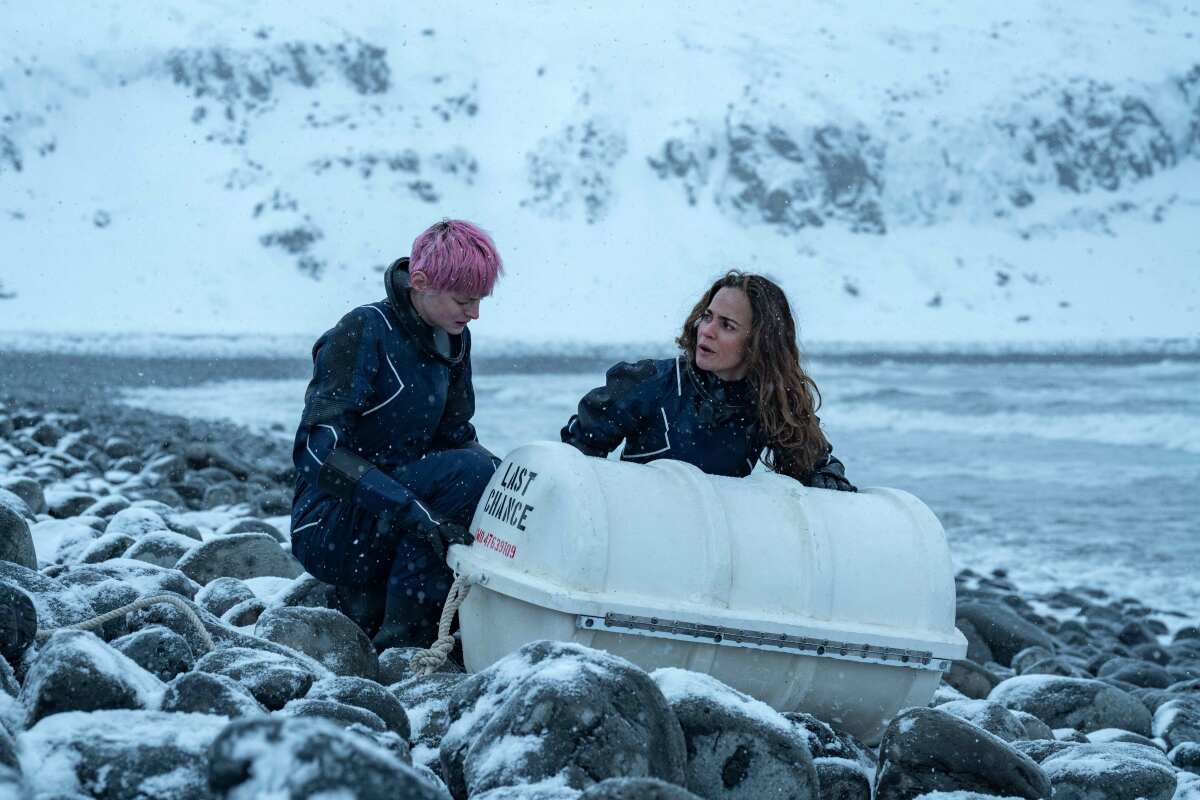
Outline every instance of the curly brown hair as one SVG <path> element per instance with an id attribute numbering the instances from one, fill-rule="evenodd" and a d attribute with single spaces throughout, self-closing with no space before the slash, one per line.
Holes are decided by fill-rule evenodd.
<path id="1" fill-rule="evenodd" d="M 826 455 L 828 444 L 815 414 L 822 401 L 817 385 L 802 368 L 795 323 L 787 297 L 779 286 L 765 276 L 731 270 L 713 284 L 689 313 L 676 343 L 694 364 L 699 319 L 722 288 L 736 288 L 744 292 L 749 300 L 753 317 L 746 350 L 747 366 L 746 377 L 754 391 L 759 428 L 766 441 L 765 465 L 776 472 L 800 480 L 807 476 Z"/>

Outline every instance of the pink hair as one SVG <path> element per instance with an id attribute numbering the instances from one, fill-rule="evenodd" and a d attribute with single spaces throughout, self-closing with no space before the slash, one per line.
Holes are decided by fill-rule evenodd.
<path id="1" fill-rule="evenodd" d="M 472 223 L 462 220 L 442 220 L 421 233 L 413 243 L 410 261 L 410 273 L 423 272 L 435 291 L 456 291 L 481 297 L 489 295 L 503 269 L 501 260 L 494 243 L 487 233 Z"/>

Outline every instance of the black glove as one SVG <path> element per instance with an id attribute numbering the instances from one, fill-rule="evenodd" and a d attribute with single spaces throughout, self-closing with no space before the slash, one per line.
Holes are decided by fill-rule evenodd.
<path id="1" fill-rule="evenodd" d="M 440 558 L 444 558 L 449 546 L 457 544 L 471 546 L 475 540 L 470 532 L 463 526 L 454 522 L 442 522 L 440 523 L 425 523 L 417 526 L 414 533 L 423 541 L 427 543 Z"/>
<path id="2" fill-rule="evenodd" d="M 808 485 L 813 488 L 825 489 L 839 491 L 857 492 L 857 488 L 850 483 L 844 476 L 829 472 L 817 472 L 812 474 Z"/>

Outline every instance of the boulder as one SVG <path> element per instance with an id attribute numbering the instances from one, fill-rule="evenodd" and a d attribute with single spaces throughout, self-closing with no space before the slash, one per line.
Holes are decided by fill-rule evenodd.
<path id="1" fill-rule="evenodd" d="M 557 775 L 565 785 L 579 789 L 609 777 L 654 777 L 681 784 L 685 779 L 686 752 L 682 731 L 663 694 L 646 673 L 624 659 L 575 644 L 537 640 L 478 673 L 466 677 L 456 688 L 447 711 L 452 722 L 441 744 L 440 759 L 450 792 L 458 799 L 499 787 L 535 783 Z"/>
<path id="2" fill-rule="evenodd" d="M 1163 750 L 1153 739 L 1128 731 L 1115 728 L 1108 728 L 1086 734 L 1088 743 L 1099 744 L 1114 742 L 1133 743 Z"/>
<path id="3" fill-rule="evenodd" d="M 94 617 L 96 613 L 90 602 L 75 588 L 68 586 L 53 578 L 11 562 L 0 561 L 0 580 L 13 584 L 27 593 L 33 602 L 37 613 L 39 627 L 47 630 L 75 624 Z"/>
<path id="4" fill-rule="evenodd" d="M 1135 744 L 1113 742 L 1102 744 L 1081 744 L 1050 755 L 1040 765 L 1053 786 L 1054 800 L 1094 800 L 1099 797 L 1108 800 L 1172 800 L 1177 782 L 1172 765 L 1165 755 L 1158 749 Z"/>
<path id="5" fill-rule="evenodd" d="M 1174 682 L 1166 669 L 1159 665 L 1151 662 L 1139 659 L 1118 657 L 1105 662 L 1098 671 L 1097 676 L 1115 679 L 1143 688 L 1166 688 Z"/>
<path id="6" fill-rule="evenodd" d="M 303 697 L 320 676 L 301 662 L 280 654 L 242 647 L 224 647 L 202 656 L 196 663 L 195 670 L 226 676 L 238 682 L 250 692 L 258 702 L 270 710 L 279 710 L 291 700 Z"/>
<path id="7" fill-rule="evenodd" d="M 686 787 L 702 797 L 742 798 L 774 797 L 816 800 L 819 795 L 818 779 L 804 730 L 770 707 L 739 692 L 706 675 L 675 668 L 655 670 L 651 675 L 674 713 L 683 732 L 687 752 Z"/>
<path id="8" fill-rule="evenodd" d="M 871 800 L 874 771 L 866 769 L 862 764 L 837 758 L 814 758 L 813 761 L 817 776 L 820 790 L 817 796 L 822 800 Z"/>
<path id="9" fill-rule="evenodd" d="M 442 767 L 439 757 L 440 744 L 450 724 L 449 708 L 452 697 L 459 683 L 466 679 L 464 674 L 434 672 L 429 676 L 413 677 L 388 688 L 405 709 L 410 728 L 409 740 L 412 745 L 412 758 L 415 763 L 429 766 L 440 775 Z"/>
<path id="10" fill-rule="evenodd" d="M 167 685 L 161 704 L 161 710 L 185 713 L 196 713 L 222 716 L 231 718 L 264 715 L 268 712 L 245 687 L 227 676 L 204 672 L 188 672 L 179 675 Z"/>
<path id="11" fill-rule="evenodd" d="M 1050 782 L 1035 762 L 999 738 L 963 719 L 937 709 L 911 708 L 896 716 L 887 727 L 879 748 L 879 766 L 876 774 L 875 793 L 876 800 L 906 800 L 933 791 L 957 792 L 966 791 L 1029 799 L 1050 797 Z"/>
<path id="12" fill-rule="evenodd" d="M 1200 743 L 1194 742 L 1184 742 L 1173 747 L 1168 754 L 1168 758 L 1177 770 L 1185 770 L 1200 776 Z"/>
<path id="13" fill-rule="evenodd" d="M 103 709 L 147 709 L 156 708 L 166 687 L 160 680 L 89 632 L 64 629 L 53 634 L 39 650 L 28 671 L 19 697 L 25 709 L 25 725 L 30 726 L 51 715 L 71 711 L 89 711 Z"/>
<path id="14" fill-rule="evenodd" d="M 32 521 L 36 520 L 36 515 L 21 496 L 0 487 L 0 508 L 6 508 L 28 521 Z"/>
<path id="15" fill-rule="evenodd" d="M 851 735 L 836 731 L 829 725 L 810 714 L 799 712 L 787 712 L 782 715 L 791 722 L 805 737 L 807 746 L 813 758 L 831 758 L 851 761 L 869 768 L 872 773 L 876 765 L 875 752 L 864 745 Z"/>
<path id="16" fill-rule="evenodd" d="M 255 635 L 307 654 L 320 662 L 337 675 L 351 675 L 373 679 L 379 675 L 378 657 L 370 640 L 348 617 L 333 609 L 298 607 L 282 607 L 267 610 L 259 617 L 255 626 Z"/>
<path id="17" fill-rule="evenodd" d="M 217 617 L 221 616 L 231 608 L 241 602 L 255 598 L 254 592 L 243 582 L 237 578 L 221 577 L 210 582 L 195 594 L 195 603 Z"/>
<path id="18" fill-rule="evenodd" d="M 622 777 L 606 779 L 590 786 L 578 795 L 578 800 L 702 800 L 698 796 L 679 786 L 652 778 L 630 778 Z"/>
<path id="19" fill-rule="evenodd" d="M 181 673 L 191 670 L 195 662 L 194 654 L 187 642 L 183 637 L 162 626 L 151 626 L 116 639 L 111 643 L 113 648 L 122 653 L 164 682 L 169 682 Z"/>
<path id="20" fill-rule="evenodd" d="M 147 800 L 211 800 L 207 767 L 210 745 L 227 722 L 224 718 L 195 714 L 173 714 L 154 711 L 108 710 L 85 713 L 63 713 L 46 718 L 22 736 L 27 776 L 38 797 L 86 797 L 114 800 L 137 797 Z"/>
<path id="21" fill-rule="evenodd" d="M 274 538 L 262 533 L 237 534 L 212 539 L 195 547 L 180 559 L 176 567 L 202 585 L 220 577 L 233 577 L 241 579 L 269 576 L 292 578 L 298 577 L 304 570 L 295 558 L 281 548 Z"/>
<path id="22" fill-rule="evenodd" d="M 65 519 L 78 516 L 97 501 L 97 497 L 91 493 L 60 489 L 58 490 L 47 490 L 44 495 L 48 514 L 55 519 Z"/>
<path id="23" fill-rule="evenodd" d="M 408 647 L 388 648 L 379 657 L 379 682 L 389 685 L 405 681 L 414 676 L 411 664 L 412 657 L 423 650 L 422 648 Z M 463 674 L 463 668 L 451 659 L 447 659 L 435 669 L 435 673 Z"/>
<path id="24" fill-rule="evenodd" d="M 0 504 L 0 560 L 14 563 L 31 570 L 37 570 L 37 555 L 29 526 L 25 518 L 17 511 L 6 505 Z"/>
<path id="25" fill-rule="evenodd" d="M 1040 628 L 1024 619 L 1004 605 L 979 602 L 965 602 L 957 604 L 957 619 L 970 622 L 997 661 L 1004 666 L 1009 666 L 1014 656 L 1026 648 L 1038 645 L 1051 653 L 1055 648 L 1054 639 Z"/>
<path id="26" fill-rule="evenodd" d="M 37 522 L 30 529 L 34 545 L 42 560 L 62 564 L 77 563 L 81 555 L 101 533 L 78 519 L 50 519 Z"/>
<path id="27" fill-rule="evenodd" d="M 972 699 L 984 699 L 996 685 L 1000 683 L 1000 678 L 985 668 L 971 661 L 964 659 L 953 662 L 950 669 L 943 674 L 943 682 L 951 686 L 967 698 Z"/>
<path id="28" fill-rule="evenodd" d="M 1193 695 L 1169 700 L 1158 707 L 1152 719 L 1152 735 L 1164 741 L 1169 749 L 1188 742 L 1200 744 L 1200 696 Z"/>
<path id="29" fill-rule="evenodd" d="M 16 677 L 11 666 L 4 657 L 0 654 L 0 691 L 14 698 L 19 694 L 21 686 Z"/>
<path id="30" fill-rule="evenodd" d="M 245 533 L 265 533 L 281 543 L 286 543 L 287 539 L 276 527 L 260 519 L 249 517 L 242 517 L 230 521 L 219 527 L 214 533 L 219 536 L 224 536 Z"/>
<path id="31" fill-rule="evenodd" d="M 134 544 L 134 540 L 125 533 L 106 533 L 91 541 L 77 557 L 78 564 L 97 564 L 120 557 Z"/>
<path id="32" fill-rule="evenodd" d="M 1024 739 L 1035 740 L 1039 739 L 1051 741 L 1055 739 L 1053 729 L 1037 717 L 1027 712 L 1019 710 L 1012 710 L 1011 712 L 1020 722 L 1026 734 L 1018 739 Z"/>
<path id="33" fill-rule="evenodd" d="M 936 706 L 939 710 L 955 715 L 972 723 L 1007 742 L 1012 742 L 1026 737 L 1025 725 L 1009 710 L 997 702 L 986 700 L 964 700 L 951 702 Z"/>
<path id="34" fill-rule="evenodd" d="M 196 545 L 195 541 L 188 537 L 164 529 L 143 534 L 123 554 L 124 558 L 142 561 L 165 568 L 174 568 L 181 558 Z"/>
<path id="35" fill-rule="evenodd" d="M 411 737 L 409 719 L 404 707 L 393 693 L 373 681 L 362 678 L 340 676 L 320 680 L 314 683 L 306 695 L 304 699 L 319 700 L 329 700 L 354 706 L 371 712 L 382 720 L 388 729 L 407 740 Z"/>
<path id="36" fill-rule="evenodd" d="M 351 729 L 360 726 L 370 731 L 382 733 L 387 730 L 385 723 L 375 714 L 365 709 L 332 700 L 303 698 L 290 701 L 277 713 L 281 716 L 296 717 L 317 717 L 328 720 L 342 728 Z"/>
<path id="37" fill-rule="evenodd" d="M 1026 755 L 1039 764 L 1050 755 L 1071 747 L 1076 746 L 1080 743 L 1050 739 L 1037 739 L 1035 740 L 1020 740 L 1010 744 L 1013 748 Z"/>
<path id="38" fill-rule="evenodd" d="M 111 519 L 117 513 L 130 507 L 130 501 L 126 498 L 120 495 L 109 495 L 99 499 L 93 504 L 83 511 L 83 515 L 89 515 L 96 516 L 107 519 Z"/>
<path id="39" fill-rule="evenodd" d="M 290 585 L 280 591 L 273 599 L 273 604 L 278 606 L 299 607 L 336 608 L 336 591 L 334 586 L 321 581 L 311 575 L 304 573 L 293 581 Z M 391 683 L 396 681 L 385 681 L 381 679 L 381 683 Z"/>
<path id="40" fill-rule="evenodd" d="M 342 729 L 326 720 L 300 717 L 235 720 L 222 731 L 210 750 L 209 783 L 213 790 L 226 796 L 247 797 L 303 797 L 345 795 L 362 798 L 393 797 L 408 800 L 447 800 L 447 795 L 412 768 L 365 737 Z"/>
<path id="41" fill-rule="evenodd" d="M 12 493 L 24 501 L 30 512 L 34 514 L 44 513 L 46 509 L 44 493 L 40 484 L 36 480 L 26 477 L 0 477 L 0 488 Z"/>
<path id="42" fill-rule="evenodd" d="M 241 628 L 256 625 L 261 616 L 267 609 L 267 603 L 256 596 L 240 602 L 226 611 L 221 617 L 222 621 L 232 626 Z"/>
<path id="43" fill-rule="evenodd" d="M 1150 734 L 1150 714 L 1144 705 L 1132 695 L 1098 680 L 1037 675 L 1024 675 L 1006 679 L 988 697 L 1010 709 L 1022 710 L 1040 719 L 1052 728 L 1074 728 L 1085 733 L 1110 727 L 1117 727 L 1145 735 Z"/>
<path id="44" fill-rule="evenodd" d="M 109 560 L 105 563 L 72 565 L 61 571 L 57 577 L 63 584 L 85 590 L 105 581 L 117 581 L 131 587 L 140 598 L 169 593 L 191 600 L 201 587 L 178 570 L 160 567 L 141 561 L 121 558 Z"/>

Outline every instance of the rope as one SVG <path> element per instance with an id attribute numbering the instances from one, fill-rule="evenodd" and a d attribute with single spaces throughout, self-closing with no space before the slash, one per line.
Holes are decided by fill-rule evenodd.
<path id="1" fill-rule="evenodd" d="M 410 666 L 416 676 L 426 676 L 437 670 L 447 659 L 455 644 L 455 639 L 450 633 L 450 628 L 456 613 L 469 593 L 472 584 L 477 582 L 474 576 L 463 574 L 456 576 L 450 589 L 439 620 L 437 640 L 426 650 L 422 650 L 413 655 L 410 661 Z"/>
<path id="2" fill-rule="evenodd" d="M 160 603 L 168 603 L 183 613 L 184 617 L 190 621 L 207 650 L 211 651 L 215 645 L 203 623 L 193 610 L 181 597 L 171 594 L 164 594 L 144 598 L 79 623 L 55 629 L 41 629 L 37 631 L 36 638 L 39 642 L 49 638 L 57 630 L 89 630 L 100 627 L 112 620 L 132 612 Z"/>

